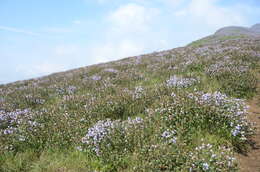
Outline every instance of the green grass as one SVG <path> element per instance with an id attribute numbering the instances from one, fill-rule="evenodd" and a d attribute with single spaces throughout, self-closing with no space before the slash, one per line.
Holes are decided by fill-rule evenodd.
<path id="1" fill-rule="evenodd" d="M 209 36 L 205 38 L 195 41 L 189 44 L 188 45 L 188 46 L 199 47 L 200 47 L 207 44 L 212 42 L 213 41 L 222 41 L 236 39 L 246 38 L 248 36 L 242 35 L 232 35 L 220 36 L 212 35 L 214 36 Z"/>
<path id="2" fill-rule="evenodd" d="M 218 37 L 219 42 L 215 42 L 216 37 L 211 37 L 194 42 L 187 47 L 173 50 L 164 57 L 156 56 L 156 53 L 144 55 L 139 61 L 129 58 L 120 61 L 88 67 L 51 75 L 37 80 L 30 80 L 12 84 L 0 86 L 0 108 L 0 116 L 9 116 L 0 120 L 0 171 L 6 172 L 10 171 L 45 171 L 49 172 L 64 171 L 68 172 L 87 171 L 189 171 L 192 167 L 193 171 L 237 171 L 237 162 L 233 160 L 234 154 L 247 151 L 248 139 L 252 134 L 252 127 L 248 121 L 243 118 L 245 107 L 245 102 L 256 95 L 256 84 L 258 80 L 259 57 L 253 56 L 260 52 L 260 47 L 256 40 L 247 41 L 244 37 Z M 96 138 L 104 137 L 96 143 L 93 136 L 86 137 L 90 130 L 100 134 L 98 128 L 102 128 L 105 134 Z M 209 46 L 206 55 L 195 53 L 196 49 L 205 46 Z M 103 79 L 94 81 L 91 76 L 99 76 Z M 116 69 L 116 72 L 105 72 L 107 69 Z M 178 81 L 169 81 L 171 77 Z M 219 46 L 223 48 L 223 51 L 219 50 Z M 12 134 L 6 134 L 8 130 Z"/>

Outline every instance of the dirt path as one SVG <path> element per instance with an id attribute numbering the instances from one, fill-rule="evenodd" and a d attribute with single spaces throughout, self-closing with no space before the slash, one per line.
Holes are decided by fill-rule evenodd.
<path id="1" fill-rule="evenodd" d="M 249 120 L 255 124 L 256 130 L 256 134 L 252 139 L 253 143 L 252 148 L 246 155 L 238 155 L 239 164 L 241 171 L 242 172 L 260 172 L 260 81 L 258 83 L 257 94 L 249 103 L 250 107 L 249 111 L 250 113 L 248 117 Z M 260 80 L 260 76 L 259 74 L 259 79 Z"/>

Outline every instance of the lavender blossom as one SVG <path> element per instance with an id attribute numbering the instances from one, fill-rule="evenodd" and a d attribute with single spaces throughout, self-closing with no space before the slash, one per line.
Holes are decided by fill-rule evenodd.
<path id="1" fill-rule="evenodd" d="M 203 163 L 202 166 L 203 166 L 203 170 L 208 170 L 209 168 L 209 164 L 207 163 Z"/>
<path id="2" fill-rule="evenodd" d="M 184 88 L 188 87 L 192 85 L 196 82 L 198 81 L 194 78 L 186 78 L 178 77 L 175 75 L 173 76 L 171 76 L 169 80 L 166 81 L 167 86 L 170 87 L 180 87 Z"/>
<path id="3" fill-rule="evenodd" d="M 98 155 L 99 155 L 103 152 L 100 149 L 101 144 L 105 141 L 109 140 L 109 139 L 113 134 L 116 131 L 118 131 L 122 133 L 122 134 L 126 133 L 129 128 L 134 127 L 143 123 L 143 119 L 139 117 L 137 117 L 134 119 L 128 118 L 128 120 L 124 121 L 117 120 L 113 121 L 109 119 L 98 121 L 93 127 L 89 128 L 87 133 L 81 140 L 83 144 L 89 147 Z M 109 146 L 109 145 L 110 144 L 106 145 Z"/>
<path id="4" fill-rule="evenodd" d="M 246 136 L 245 133 L 250 132 L 251 125 L 250 124 L 246 119 L 248 107 L 243 99 L 230 98 L 224 94 L 220 93 L 221 92 L 207 93 L 203 93 L 199 92 L 201 93 L 190 94 L 188 97 L 193 99 L 199 103 L 208 105 L 212 106 L 216 106 L 221 109 L 224 113 L 222 115 L 229 119 L 230 123 L 229 125 L 231 128 L 231 133 L 233 137 L 237 136 L 242 140 L 246 140 Z"/>
<path id="5" fill-rule="evenodd" d="M 91 78 L 92 80 L 97 81 L 101 80 L 101 76 L 95 75 L 94 74 Z"/>
<path id="6" fill-rule="evenodd" d="M 163 132 L 161 136 L 163 139 L 167 140 L 168 143 L 171 143 L 176 144 L 177 140 L 177 137 L 174 135 L 176 135 L 176 131 L 174 130 L 167 130 Z"/>
<path id="7" fill-rule="evenodd" d="M 106 72 L 114 73 L 118 73 L 118 70 L 112 68 L 108 68 L 103 70 Z"/>
<path id="8" fill-rule="evenodd" d="M 133 97 L 134 99 L 138 99 L 141 98 L 144 93 L 144 91 L 143 87 L 139 86 L 138 86 L 136 87 L 135 88 L 135 89 Z"/>
<path id="9" fill-rule="evenodd" d="M 77 89 L 78 88 L 74 86 L 70 86 L 67 88 L 67 92 L 70 94 L 73 94 Z"/>

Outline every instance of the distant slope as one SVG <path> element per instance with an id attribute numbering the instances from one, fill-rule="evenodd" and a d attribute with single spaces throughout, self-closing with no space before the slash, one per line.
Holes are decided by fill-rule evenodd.
<path id="1" fill-rule="evenodd" d="M 254 33 L 255 32 L 260 33 L 260 24 L 256 24 L 252 26 L 251 29 Z"/>
<path id="2" fill-rule="evenodd" d="M 250 36 L 259 35 L 260 33 L 260 24 L 257 24 L 253 25 L 253 26 L 249 28 L 245 27 L 241 27 L 235 26 L 225 27 L 220 29 L 215 32 L 215 35 L 245 35 Z"/>
<path id="3" fill-rule="evenodd" d="M 237 26 L 231 26 L 222 28 L 218 30 L 213 34 L 204 38 L 197 40 L 187 45 L 190 46 L 203 46 L 209 44 L 214 44 L 222 42 L 220 41 L 231 40 L 236 40 L 249 38 L 250 39 L 258 37 L 260 37 L 260 24 L 256 24 L 251 27 L 250 28 Z"/>

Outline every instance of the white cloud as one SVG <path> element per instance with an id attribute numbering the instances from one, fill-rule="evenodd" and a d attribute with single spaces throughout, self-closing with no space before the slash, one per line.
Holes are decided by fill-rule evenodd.
<path id="1" fill-rule="evenodd" d="M 161 0 L 162 2 L 168 4 L 166 5 L 171 5 L 171 7 L 177 7 L 183 3 L 185 1 L 183 0 Z"/>
<path id="2" fill-rule="evenodd" d="M 161 14 L 159 10 L 155 8 L 150 8 L 143 5 L 138 4 L 134 3 L 130 3 L 122 6 L 110 12 L 108 16 L 104 17 L 107 25 L 103 38 L 100 42 L 95 45 L 87 49 L 90 59 L 94 61 L 94 63 L 104 62 L 118 59 L 120 58 L 132 56 L 150 52 L 155 50 L 159 50 L 164 49 L 169 46 L 167 39 L 161 37 L 161 30 L 154 26 Z"/>
<path id="3" fill-rule="evenodd" d="M 147 8 L 143 6 L 136 4 L 127 4 L 125 5 L 120 7 L 115 11 L 111 13 L 108 17 L 108 21 L 113 25 L 113 29 L 117 32 L 141 32 L 145 31 L 149 29 L 149 25 L 158 14 L 160 10 L 153 8 Z"/>
<path id="4" fill-rule="evenodd" d="M 238 6 L 231 6 L 233 7 L 226 6 L 224 7 L 217 4 L 220 0 L 191 0 L 187 7 L 181 9 L 176 12 L 175 13 L 176 16 L 185 16 L 195 23 L 198 23 L 207 25 L 214 28 L 219 28 L 224 26 L 235 25 L 244 25 L 245 23 L 245 18 L 243 15 L 243 10 L 238 8 Z"/>
<path id="5" fill-rule="evenodd" d="M 146 53 L 155 49 L 159 49 L 168 45 L 166 40 L 161 39 L 163 38 L 158 38 L 155 29 L 154 24 L 158 17 L 160 13 L 158 9 L 146 7 L 145 6 L 133 3 L 125 4 L 126 5 L 121 6 L 114 11 L 110 12 L 110 14 L 104 19 L 107 21 L 107 25 L 105 34 L 104 39 L 99 43 L 88 49 L 89 57 L 96 62 L 104 62 L 117 59 L 141 54 Z"/>
<path id="6" fill-rule="evenodd" d="M 11 32 L 20 33 L 33 36 L 37 36 L 40 35 L 40 34 L 29 31 L 24 30 L 19 28 L 11 27 L 4 26 L 0 26 L 0 30 L 3 30 Z"/>

